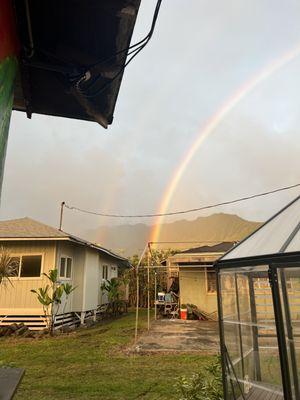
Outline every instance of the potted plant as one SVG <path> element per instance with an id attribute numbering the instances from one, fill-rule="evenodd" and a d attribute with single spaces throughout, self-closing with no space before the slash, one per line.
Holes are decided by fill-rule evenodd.
<path id="1" fill-rule="evenodd" d="M 185 320 L 187 320 L 187 305 L 185 304 L 181 304 L 180 309 L 180 319 Z"/>

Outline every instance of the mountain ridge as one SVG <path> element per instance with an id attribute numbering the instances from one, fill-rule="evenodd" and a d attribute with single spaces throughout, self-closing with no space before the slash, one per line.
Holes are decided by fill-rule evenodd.
<path id="1" fill-rule="evenodd" d="M 165 243 L 157 248 L 169 248 L 171 247 L 180 249 L 193 247 L 193 243 L 204 244 L 213 244 L 224 241 L 240 241 L 251 233 L 260 226 L 262 222 L 247 220 L 235 214 L 217 213 L 202 217 L 199 217 L 193 220 L 179 220 L 162 224 L 160 230 L 159 241 L 164 242 L 190 242 L 185 244 Z M 149 225 L 141 223 L 112 226 L 106 226 L 95 229 L 88 232 L 88 236 L 94 241 L 106 247 L 124 255 L 128 256 L 141 253 L 149 239 L 156 225 Z"/>

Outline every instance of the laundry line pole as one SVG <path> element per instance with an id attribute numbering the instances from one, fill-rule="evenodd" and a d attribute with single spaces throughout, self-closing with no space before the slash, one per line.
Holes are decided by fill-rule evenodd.
<path id="1" fill-rule="evenodd" d="M 155 269 L 154 278 L 155 276 L 154 289 L 154 308 L 155 316 L 155 320 L 157 320 L 157 307 L 156 303 L 157 297 L 157 273 Z"/>
<path id="2" fill-rule="evenodd" d="M 148 243 L 147 243 L 141 255 L 137 265 L 136 268 L 136 309 L 135 328 L 135 345 L 137 341 L 138 332 L 138 328 L 139 310 L 139 268 L 142 261 L 145 253 L 148 247 Z"/>
<path id="3" fill-rule="evenodd" d="M 148 267 L 147 270 L 147 302 L 148 308 L 147 312 L 148 332 L 150 329 L 150 243 L 148 243 L 148 247 L 147 262 Z"/>

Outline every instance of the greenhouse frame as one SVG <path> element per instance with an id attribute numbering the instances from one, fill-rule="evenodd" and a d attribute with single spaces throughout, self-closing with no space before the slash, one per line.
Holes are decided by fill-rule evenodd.
<path id="1" fill-rule="evenodd" d="M 300 249 L 300 195 L 276 214 L 253 233 L 230 250 L 215 264 L 217 277 L 219 323 L 224 392 L 224 400 L 300 400 Z"/>

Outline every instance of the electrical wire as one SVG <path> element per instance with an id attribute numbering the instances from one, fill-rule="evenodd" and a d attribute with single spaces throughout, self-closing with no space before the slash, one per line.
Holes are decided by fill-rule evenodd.
<path id="1" fill-rule="evenodd" d="M 97 83 L 98 80 L 102 78 L 100 73 L 87 88 L 83 89 L 79 88 L 81 81 L 77 87 L 77 90 L 87 98 L 92 98 L 97 96 L 107 89 L 123 72 L 130 63 L 150 41 L 153 34 L 161 5 L 162 0 L 158 0 L 156 6 L 154 13 L 150 30 L 148 34 L 141 40 L 133 45 L 130 46 L 117 52 L 112 56 L 106 59 L 102 60 L 90 65 L 87 70 L 83 76 L 85 76 L 87 71 L 101 64 L 108 62 L 112 59 L 117 55 L 126 52 L 125 58 L 123 56 L 122 63 L 129 55 L 133 54 L 130 58 L 111 79 L 99 88 L 99 89 L 92 93 L 86 93 L 86 90 L 88 90 Z M 132 51 L 127 54 L 127 52 L 132 49 L 135 49 Z"/>
<path id="2" fill-rule="evenodd" d="M 158 0 L 155 9 L 150 29 L 147 35 L 142 39 L 136 43 L 125 48 L 121 50 L 120 50 L 109 57 L 108 58 L 97 61 L 89 66 L 89 68 L 93 68 L 94 67 L 110 61 L 120 54 L 126 52 L 126 53 L 130 50 L 141 45 L 145 42 L 150 40 L 153 34 L 158 16 L 162 0 Z"/>
<path id="3" fill-rule="evenodd" d="M 251 195 L 231 200 L 213 204 L 190 209 L 171 212 L 163 213 L 154 213 L 129 215 L 97 212 L 84 209 L 75 206 L 71 206 L 67 204 L 63 205 L 68 209 L 88 214 L 95 215 L 103 217 L 118 218 L 144 218 L 161 217 L 178 215 L 191 213 L 214 208 L 221 206 L 233 204 L 253 199 L 284 191 L 292 189 L 300 186 L 300 183 L 292 185 L 283 187 L 265 192 Z"/>

